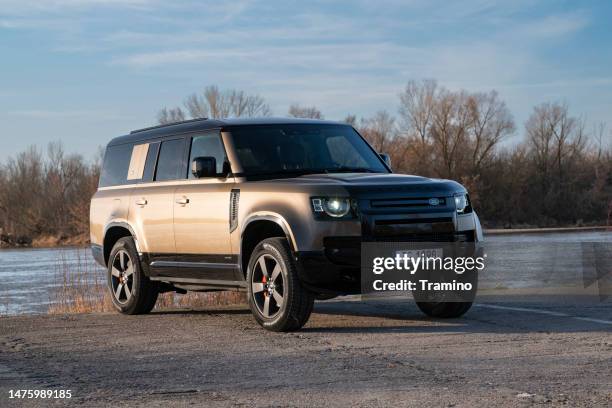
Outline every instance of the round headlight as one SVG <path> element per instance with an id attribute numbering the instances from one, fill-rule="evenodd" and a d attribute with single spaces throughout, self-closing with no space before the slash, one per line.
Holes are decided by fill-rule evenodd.
<path id="1" fill-rule="evenodd" d="M 456 206 L 456 209 L 457 213 L 463 213 L 466 209 L 468 205 L 468 202 L 467 197 L 465 194 L 461 194 L 454 197 Z"/>
<path id="2" fill-rule="evenodd" d="M 348 198 L 326 198 L 323 204 L 323 208 L 326 214 L 332 217 L 342 217 L 346 215 L 350 210 L 350 202 Z"/>

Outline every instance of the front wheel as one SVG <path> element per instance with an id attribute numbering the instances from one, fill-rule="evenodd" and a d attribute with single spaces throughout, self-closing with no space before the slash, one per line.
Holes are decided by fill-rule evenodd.
<path id="1" fill-rule="evenodd" d="M 442 318 L 455 318 L 463 315 L 472 307 L 472 302 L 416 302 L 417 305 L 422 312 L 431 317 Z"/>
<path id="2" fill-rule="evenodd" d="M 314 302 L 314 294 L 302 287 L 298 277 L 296 266 L 292 258 L 290 249 L 286 240 L 281 238 L 269 238 L 257 245 L 251 256 L 247 271 L 248 295 L 248 303 L 255 319 L 264 328 L 273 331 L 291 331 L 300 329 L 307 321 L 312 311 Z"/>
<path id="3" fill-rule="evenodd" d="M 108 275 L 108 285 L 113 305 L 119 312 L 130 315 L 137 314 L 144 314 L 150 312 L 153 308 L 156 302 L 159 292 L 157 284 L 149 280 L 142 271 L 134 241 L 131 237 L 125 237 L 118 240 L 111 252 L 109 259 L 107 275 Z"/>

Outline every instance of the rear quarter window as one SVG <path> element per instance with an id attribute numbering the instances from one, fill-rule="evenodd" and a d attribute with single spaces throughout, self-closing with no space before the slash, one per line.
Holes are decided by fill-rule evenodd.
<path id="1" fill-rule="evenodd" d="M 126 144 L 122 145 L 109 146 L 106 151 L 100 178 L 99 187 L 115 186 L 118 185 L 126 184 L 127 176 L 133 149 L 133 144 Z"/>

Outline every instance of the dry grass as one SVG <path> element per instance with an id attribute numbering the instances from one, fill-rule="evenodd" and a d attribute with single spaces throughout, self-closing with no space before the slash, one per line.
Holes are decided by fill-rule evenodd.
<path id="1" fill-rule="evenodd" d="M 76 259 L 71 261 L 67 257 L 69 252 L 60 250 L 55 269 L 55 279 L 58 286 L 51 294 L 50 305 L 48 310 L 50 314 L 73 313 L 84 313 L 103 312 L 112 310 L 112 304 L 106 289 L 103 271 L 93 265 L 86 250 L 76 250 Z"/>
<path id="2" fill-rule="evenodd" d="M 181 295 L 173 292 L 165 293 L 159 296 L 155 309 L 180 308 L 201 308 L 213 306 L 246 305 L 245 293 L 236 291 L 220 291 L 218 292 L 189 292 L 185 295 Z"/>
<path id="3" fill-rule="evenodd" d="M 82 247 L 86 246 L 89 242 L 89 234 L 77 234 L 72 236 L 50 235 L 44 235 L 38 236 L 33 238 L 30 246 L 33 248 L 45 248 L 68 247 Z"/>
<path id="4" fill-rule="evenodd" d="M 53 314 L 88 313 L 109 312 L 114 310 L 106 284 L 105 271 L 91 263 L 91 258 L 86 250 L 78 250 L 76 262 L 71 262 L 67 259 L 65 251 L 61 251 L 57 264 L 55 276 L 58 286 L 57 290 L 52 293 L 48 313 Z M 155 310 L 177 308 L 202 308 L 214 306 L 239 305 L 246 304 L 245 294 L 242 292 L 230 291 L 200 293 L 192 292 L 182 295 L 172 292 L 161 294 L 155 306 Z"/>

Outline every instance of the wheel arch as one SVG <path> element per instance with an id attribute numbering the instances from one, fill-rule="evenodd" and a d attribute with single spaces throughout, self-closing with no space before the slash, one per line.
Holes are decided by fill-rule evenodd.
<path id="1" fill-rule="evenodd" d="M 278 237 L 282 237 L 286 238 L 292 251 L 296 251 L 295 239 L 290 227 L 284 218 L 278 214 L 268 213 L 262 213 L 250 216 L 243 225 L 240 236 L 240 252 L 239 263 L 243 276 L 246 277 L 246 273 L 251 254 L 258 243 L 267 238 Z"/>
<path id="2" fill-rule="evenodd" d="M 108 261 L 113 247 L 118 240 L 122 238 L 131 236 L 134 240 L 137 250 L 140 254 L 140 251 L 137 239 L 134 230 L 128 223 L 124 222 L 112 222 L 107 225 L 104 232 L 103 245 L 103 252 L 105 265 L 108 265 Z"/>

